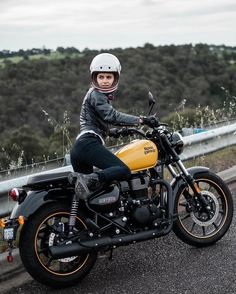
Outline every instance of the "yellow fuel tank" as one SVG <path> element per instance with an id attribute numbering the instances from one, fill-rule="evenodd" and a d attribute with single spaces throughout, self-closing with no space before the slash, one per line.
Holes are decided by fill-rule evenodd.
<path id="1" fill-rule="evenodd" d="M 155 166 L 157 162 L 158 156 L 158 150 L 156 146 L 152 141 L 148 140 L 135 140 L 118 150 L 115 154 L 118 158 L 124 162 L 130 169 L 131 171 L 136 172 L 142 170 L 151 168 Z"/>

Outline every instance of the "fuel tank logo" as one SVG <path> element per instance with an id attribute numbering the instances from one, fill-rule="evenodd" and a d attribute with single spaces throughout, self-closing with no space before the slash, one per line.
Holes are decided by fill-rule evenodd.
<path id="1" fill-rule="evenodd" d="M 155 148 L 152 146 L 148 147 L 144 147 L 144 154 L 146 155 L 150 153 L 155 153 Z"/>

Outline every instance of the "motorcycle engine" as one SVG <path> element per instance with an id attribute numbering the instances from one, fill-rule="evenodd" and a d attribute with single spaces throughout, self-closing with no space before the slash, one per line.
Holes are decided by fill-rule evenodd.
<path id="1" fill-rule="evenodd" d="M 148 189 L 149 183 L 149 179 L 148 175 L 144 174 L 136 174 L 131 178 L 130 183 L 129 197 L 126 204 L 126 213 L 132 221 L 141 225 L 147 225 L 151 223 L 160 216 L 160 207 L 159 209 L 158 204 L 157 198 L 153 199 L 151 194 Z"/>

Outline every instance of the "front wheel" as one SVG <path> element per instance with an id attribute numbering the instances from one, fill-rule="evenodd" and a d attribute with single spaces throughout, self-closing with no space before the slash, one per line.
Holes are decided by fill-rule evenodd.
<path id="1" fill-rule="evenodd" d="M 84 253 L 78 256 L 74 256 L 55 260 L 50 259 L 49 247 L 57 244 L 62 238 L 66 238 L 68 231 L 69 209 L 66 204 L 60 203 L 51 203 L 43 207 L 29 218 L 24 226 L 20 236 L 19 248 L 22 261 L 26 269 L 33 278 L 46 285 L 56 288 L 63 288 L 74 284 L 82 280 L 89 272 L 92 268 L 96 260 L 97 255 L 95 252 L 91 253 Z M 79 232 L 86 230 L 83 214 L 77 214 L 75 229 Z"/>
<path id="2" fill-rule="evenodd" d="M 181 240 L 190 245 L 198 247 L 202 247 L 211 245 L 221 239 L 225 234 L 229 228 L 232 221 L 233 213 L 233 201 L 231 193 L 224 181 L 214 173 L 208 171 L 203 173 L 198 173 L 194 175 L 195 182 L 197 183 L 201 191 L 201 193 L 208 203 L 208 210 L 202 207 L 201 203 L 196 199 L 194 199 L 192 190 L 188 187 L 182 187 L 178 192 L 175 199 L 175 211 L 177 214 L 177 219 L 174 224 L 173 229 L 175 233 Z"/>

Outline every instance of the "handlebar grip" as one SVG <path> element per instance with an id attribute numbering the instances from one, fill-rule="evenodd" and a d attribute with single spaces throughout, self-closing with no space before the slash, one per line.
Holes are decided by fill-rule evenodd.
<path id="1" fill-rule="evenodd" d="M 153 127 L 151 128 L 157 127 L 159 126 L 159 122 L 157 118 L 153 115 L 149 116 L 145 117 L 146 116 L 141 117 L 141 118 L 143 122 L 143 124 L 148 125 L 146 126 Z"/>
<path id="2" fill-rule="evenodd" d="M 109 130 L 109 136 L 115 138 L 119 138 L 120 134 L 119 133 L 119 129 L 115 128 L 113 128 Z"/>

